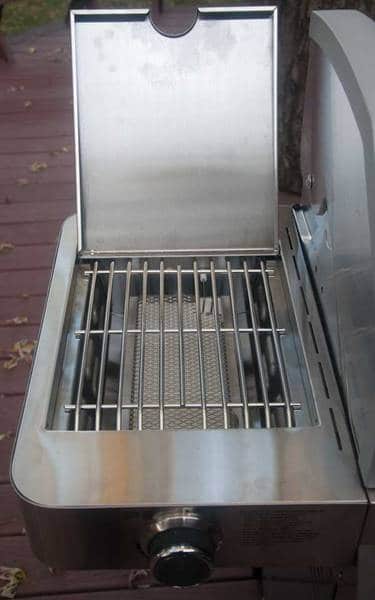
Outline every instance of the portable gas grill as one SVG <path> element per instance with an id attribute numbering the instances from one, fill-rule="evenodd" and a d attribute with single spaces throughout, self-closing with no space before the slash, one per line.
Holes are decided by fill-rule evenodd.
<path id="1" fill-rule="evenodd" d="M 354 563 L 360 543 L 374 544 L 373 512 L 357 466 L 358 456 L 365 486 L 375 485 L 374 450 L 375 413 L 368 394 L 371 377 L 368 352 L 374 345 L 373 310 L 357 316 L 352 312 L 372 297 L 371 208 L 367 198 L 375 188 L 373 134 L 375 100 L 368 83 L 370 47 L 375 51 L 374 23 L 354 11 L 325 11 L 312 14 L 312 45 L 304 125 L 305 206 L 277 208 L 277 24 L 275 7 L 199 8 L 195 22 L 182 36 L 169 37 L 154 28 L 147 10 L 79 11 L 72 14 L 72 37 L 78 215 L 64 222 L 54 267 L 43 322 L 12 464 L 12 479 L 22 503 L 33 551 L 48 565 L 63 568 L 151 568 L 158 580 L 173 585 L 191 585 L 207 578 L 215 566 L 346 566 Z M 361 231 L 346 240 L 348 230 Z"/>

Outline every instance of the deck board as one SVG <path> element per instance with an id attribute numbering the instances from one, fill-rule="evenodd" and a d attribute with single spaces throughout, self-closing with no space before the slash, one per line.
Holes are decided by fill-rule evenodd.
<path id="1" fill-rule="evenodd" d="M 18 246 L 34 244 L 41 244 L 56 243 L 61 225 L 61 219 L 56 218 L 50 221 L 42 221 L 31 223 L 16 223 L 4 225 L 0 224 L 0 243 L 5 242 L 14 244 Z M 4 209 L 0 208 L 3 214 Z M 72 214 L 75 209 L 72 208 Z"/>
<path id="2" fill-rule="evenodd" d="M 63 592 L 67 596 L 81 592 L 106 590 L 102 597 L 108 597 L 109 590 L 122 590 L 122 594 L 127 590 L 125 597 L 134 600 L 144 598 L 175 598 L 176 590 L 157 587 L 149 576 L 143 576 L 139 581 L 140 585 L 152 585 L 155 589 L 140 590 L 129 589 L 131 571 L 127 570 L 66 571 L 54 574 L 33 555 L 26 536 L 22 535 L 15 536 L 4 536 L 0 538 L 0 563 L 23 568 L 27 575 L 25 582 L 21 584 L 18 590 L 17 597 L 27 597 L 34 596 L 41 597 L 59 594 L 60 599 Z M 206 593 L 211 592 L 211 599 L 219 593 L 219 598 L 227 597 L 220 591 L 223 587 L 228 595 L 228 586 L 237 597 L 237 592 L 254 590 L 256 583 L 250 579 L 251 571 L 242 569 L 236 573 L 243 576 L 236 580 L 233 569 L 222 569 L 217 572 L 217 581 L 192 590 L 181 590 L 182 598 L 206 598 Z M 13 561 L 9 562 L 9 556 L 13 557 Z M 250 578 L 243 581 L 246 574 Z M 91 598 L 86 593 L 84 598 Z M 229 582 L 225 581 L 230 578 Z"/>
<path id="3" fill-rule="evenodd" d="M 39 325 L 27 325 L 15 326 L 4 326 L 2 329 L 1 341 L 2 345 L 1 354 L 0 353 L 1 358 L 8 355 L 7 349 L 11 349 L 16 342 L 20 340 L 25 339 L 31 340 L 35 339 L 38 334 Z M 17 374 L 18 368 L 13 371 Z"/>
<path id="4" fill-rule="evenodd" d="M 6 483 L 0 486 L 0 504 L 1 508 L 0 523 L 0 537 L 19 536 L 25 535 L 24 527 L 24 523 L 19 504 L 15 499 L 13 489 L 10 484 Z"/>
<path id="5" fill-rule="evenodd" d="M 18 387 L 22 391 L 18 394 L 13 394 L 6 392 L 0 381 L 0 389 L 2 390 L 0 396 L 0 415 L 1 433 L 6 436 L 0 440 L 0 487 L 2 490 L 2 485 L 9 483 L 9 472 L 10 458 L 18 419 L 23 401 L 23 393 L 22 384 L 24 385 L 25 381 L 21 379 Z M 0 503 L 1 508 L 0 515 L 0 522 L 3 517 L 3 508 Z M 2 366 L 0 363 L 0 373 L 2 370 Z M 16 499 L 14 496 L 14 503 L 16 503 Z M 26 368 L 26 373 L 29 371 Z M 8 390 L 10 389 L 8 384 Z M 2 535 L 0 530 L 0 536 Z"/>
<path id="6" fill-rule="evenodd" d="M 2 224 L 24 223 L 59 219 L 61 221 L 74 211 L 73 203 L 70 200 L 66 201 L 57 201 L 52 199 L 46 203 L 35 198 L 33 202 L 27 203 L 23 203 L 21 207 L 14 204 L 8 204 L 2 215 Z M 59 181 L 54 183 L 58 185 Z"/>
<path id="7" fill-rule="evenodd" d="M 200 599 L 209 600 L 226 600 L 231 596 L 237 600 L 260 600 L 258 585 L 255 581 L 247 580 L 249 581 L 229 582 L 222 582 L 219 584 L 206 584 L 198 588 L 182 590 L 168 589 L 163 587 L 144 590 L 120 590 L 100 591 L 88 593 L 80 593 L 74 595 L 74 600 L 171 600 L 196 600 Z M 39 600 L 71 600 L 72 596 L 63 594 L 64 595 L 56 595 L 40 596 Z M 348 598 L 344 600 L 354 600 Z M 277 600 L 284 600 L 280 598 Z"/>
<path id="8" fill-rule="evenodd" d="M 22 362 L 11 371 L 4 369 L 4 359 L 16 341 L 25 338 L 34 340 L 37 336 L 57 240 L 62 221 L 74 211 L 74 172 L 72 98 L 68 33 L 64 26 L 58 25 L 30 32 L 8 39 L 13 61 L 8 65 L 1 64 L 0 89 L 0 243 L 12 244 L 13 248 L 0 254 L 0 435 L 0 565 L 21 567 L 28 573 L 23 592 L 20 587 L 17 596 L 25 594 L 38 597 L 51 593 L 70 597 L 70 593 L 77 590 L 88 594 L 87 590 L 127 586 L 127 579 L 110 573 L 86 574 L 75 573 L 71 576 L 55 577 L 33 556 L 23 529 L 23 522 L 18 502 L 9 482 L 9 464 L 19 414 L 31 365 Z M 16 326 L 5 322 L 16 317 L 27 317 L 28 323 Z M 47 164 L 47 169 L 32 173 L 31 167 L 35 162 Z"/>
<path id="9" fill-rule="evenodd" d="M 4 175 L 7 170 L 19 176 L 19 169 L 23 169 L 28 177 L 38 177 L 29 173 L 30 166 L 34 161 L 45 162 L 48 166 L 46 173 L 52 173 L 51 177 L 56 174 L 56 168 L 67 167 L 72 169 L 74 161 L 72 149 L 65 148 L 66 151 L 61 150 L 61 147 L 56 147 L 56 149 L 47 152 L 37 151 L 31 147 L 28 152 L 12 152 L 1 154 L 0 171 L 1 182 L 5 181 Z M 13 185 L 14 178 L 10 181 Z M 70 176 L 73 174 L 70 171 Z"/>
<path id="10" fill-rule="evenodd" d="M 55 251 L 55 245 L 53 244 L 44 245 L 32 245 L 16 246 L 14 250 L 8 254 L 0 255 L 0 271 L 7 271 L 11 270 L 15 271 L 24 270 L 28 268 L 32 269 L 39 268 L 50 267 Z"/>
<path id="11" fill-rule="evenodd" d="M 22 297 L 26 295 L 44 295 L 47 288 L 50 276 L 50 268 L 45 268 L 43 269 L 32 270 L 10 271 L 0 272 L 0 297 L 11 299 L 15 297 Z"/>
<path id="12" fill-rule="evenodd" d="M 7 298 L 0 298 L 0 327 L 9 327 L 11 326 L 5 322 L 16 317 L 21 317 L 25 316 L 28 320 L 28 324 L 33 325 L 39 325 L 42 313 L 44 300 L 44 296 L 31 296 L 27 298 L 13 298 L 11 303 Z M 17 331 L 19 327 L 12 327 Z M 2 334 L 4 331 L 2 328 Z"/>

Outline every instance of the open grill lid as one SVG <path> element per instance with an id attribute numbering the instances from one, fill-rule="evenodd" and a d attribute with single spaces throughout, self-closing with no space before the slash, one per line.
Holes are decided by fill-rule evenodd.
<path id="1" fill-rule="evenodd" d="M 277 22 L 275 7 L 198 9 L 196 23 L 183 36 L 169 37 L 158 32 L 152 24 L 148 10 L 77 11 L 72 13 L 72 37 L 78 229 L 79 249 L 83 254 L 115 255 L 152 254 L 277 253 L 277 128 L 276 105 Z"/>

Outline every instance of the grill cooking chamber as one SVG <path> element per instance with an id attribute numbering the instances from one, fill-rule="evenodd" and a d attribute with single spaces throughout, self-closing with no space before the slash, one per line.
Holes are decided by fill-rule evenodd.
<path id="1" fill-rule="evenodd" d="M 373 509 L 359 476 L 355 449 L 359 449 L 362 475 L 372 482 L 373 436 L 368 435 L 372 412 L 361 391 L 370 389 L 364 360 L 347 361 L 349 346 L 357 350 L 363 333 L 352 316 L 345 320 L 334 289 L 353 266 L 353 255 L 340 252 L 342 212 L 330 209 L 339 181 L 336 170 L 343 160 L 340 134 L 332 128 L 332 139 L 323 143 L 326 128 L 316 129 L 313 123 L 343 106 L 342 126 L 370 131 L 361 103 L 368 100 L 364 62 L 348 38 L 362 41 L 366 50 L 374 45 L 373 31 L 365 17 L 349 10 L 314 13 L 311 30 L 314 43 L 308 86 L 316 92 L 317 115 L 311 116 L 306 100 L 303 156 L 306 164 L 316 166 L 317 183 L 312 168 L 306 177 L 310 207 L 277 209 L 276 9 L 243 7 L 227 9 L 199 9 L 194 27 L 181 37 L 167 38 L 155 30 L 146 11 L 78 11 L 72 18 L 73 71 L 77 178 L 77 215 L 65 221 L 59 243 L 35 359 L 12 462 L 12 480 L 21 500 L 30 541 L 37 556 L 49 566 L 63 568 L 151 568 L 156 578 L 169 585 L 190 585 L 207 579 L 215 566 L 343 567 L 353 564 L 362 538 L 368 546 L 375 542 Z M 360 193 L 367 187 L 358 157 L 344 164 L 349 180 L 356 178 L 360 210 L 366 205 Z M 325 190 L 319 178 L 331 159 L 333 176 Z M 356 307 L 358 286 L 346 287 L 347 296 Z M 323 155 L 310 159 L 310 138 Z M 358 388 L 352 369 L 364 375 Z M 344 409 L 338 383 L 346 396 Z M 364 156 L 372 156 L 369 143 Z"/>
<path id="2" fill-rule="evenodd" d="M 288 295 L 281 259 L 217 257 L 213 259 L 124 259 L 95 261 L 77 264 L 72 302 L 74 308 L 69 325 L 61 374 L 50 422 L 51 429 L 76 430 L 124 430 L 237 429 L 307 426 L 318 422 L 300 342 Z"/>

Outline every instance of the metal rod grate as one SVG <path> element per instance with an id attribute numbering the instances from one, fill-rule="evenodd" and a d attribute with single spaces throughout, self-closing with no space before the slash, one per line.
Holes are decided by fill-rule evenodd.
<path id="1" fill-rule="evenodd" d="M 74 400 L 63 408 L 72 415 L 73 430 L 171 429 L 254 428 L 293 427 L 295 411 L 302 405 L 291 400 L 280 338 L 287 332 L 279 325 L 273 301 L 270 279 L 274 274 L 263 259 L 251 259 L 256 268 L 249 268 L 248 260 L 232 259 L 210 261 L 203 267 L 194 259 L 186 269 L 186 261 L 171 268 L 166 260 L 160 260 L 155 269 L 155 260 L 132 259 L 125 261 L 94 261 L 92 267 L 83 271 L 87 281 L 87 298 L 82 328 L 74 331 L 79 348 Z M 269 358 L 270 343 L 273 348 L 274 363 Z"/>

